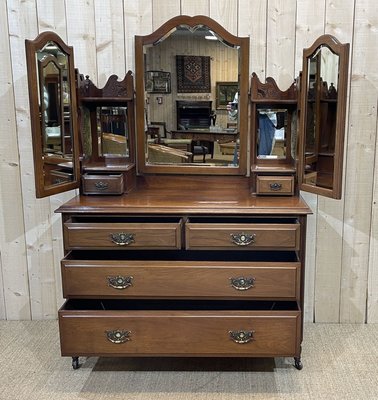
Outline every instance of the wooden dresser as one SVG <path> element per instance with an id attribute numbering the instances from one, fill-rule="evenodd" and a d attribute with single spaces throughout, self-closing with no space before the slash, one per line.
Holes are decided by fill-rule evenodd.
<path id="1" fill-rule="evenodd" d="M 168 176 L 143 180 L 134 192 L 119 197 L 79 196 L 58 208 L 63 220 L 64 243 L 66 254 L 61 264 L 64 296 L 67 300 L 59 312 L 62 356 L 73 356 L 73 368 L 79 367 L 78 356 L 223 356 L 264 357 L 287 356 L 295 357 L 295 366 L 300 369 L 302 365 L 300 360 L 302 336 L 306 217 L 310 210 L 299 197 L 250 197 L 247 178 L 237 177 L 173 178 Z"/>
<path id="2" fill-rule="evenodd" d="M 349 47 L 330 35 L 322 35 L 303 54 L 303 74 L 283 92 L 272 77 L 262 81 L 253 73 L 249 83 L 249 37 L 236 37 L 207 16 L 182 16 L 173 17 L 151 34 L 135 37 L 135 76 L 130 70 L 121 81 L 113 74 L 101 89 L 86 75 L 80 74 L 75 68 L 72 48 L 53 32 L 42 32 L 35 40 L 26 40 L 26 48 L 35 173 L 36 197 L 43 197 L 79 188 L 81 195 L 62 205 L 57 211 L 62 214 L 65 256 L 61 263 L 63 294 L 67 300 L 59 312 L 62 356 L 71 356 L 73 368 L 79 368 L 79 356 L 157 356 L 294 357 L 295 368 L 302 369 L 301 350 L 303 323 L 306 218 L 311 211 L 299 195 L 301 190 L 337 199 L 341 197 Z M 186 79 L 185 88 L 171 87 L 171 74 L 178 74 Z M 185 51 L 187 74 L 172 66 Z M 219 88 L 237 86 L 237 96 Z M 197 93 L 206 110 L 198 113 Z M 173 122 L 188 120 L 180 131 Z M 162 134 L 152 131 L 150 126 L 162 127 Z M 227 145 L 230 153 L 223 152 L 221 145 Z M 54 142 L 50 140 L 51 132 L 57 133 Z M 201 159 L 194 158 L 199 147 Z M 51 89 L 46 99 L 46 87 Z"/>

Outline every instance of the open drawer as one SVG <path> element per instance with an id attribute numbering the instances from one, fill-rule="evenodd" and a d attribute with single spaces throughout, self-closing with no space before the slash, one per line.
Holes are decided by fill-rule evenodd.
<path id="1" fill-rule="evenodd" d="M 75 216 L 63 223 L 63 231 L 66 249 L 111 249 L 118 248 L 123 250 L 131 248 L 158 249 L 177 249 L 181 248 L 181 234 L 182 220 L 177 217 L 158 218 L 132 217 L 116 217 L 98 216 L 94 217 L 80 216 Z"/>
<path id="2" fill-rule="evenodd" d="M 218 301 L 175 301 L 91 300 L 68 300 L 59 311 L 59 320 L 61 340 L 61 351 L 63 356 L 237 356 L 295 356 L 300 354 L 300 312 L 296 302 Z"/>
<path id="3" fill-rule="evenodd" d="M 124 297 L 131 298 L 188 298 L 192 297 L 203 298 L 255 298 L 298 299 L 300 284 L 300 263 L 295 252 L 266 252 L 196 251 L 131 251 L 126 252 L 114 250 L 111 255 L 106 251 L 72 251 L 61 261 L 63 289 L 64 298 Z"/>

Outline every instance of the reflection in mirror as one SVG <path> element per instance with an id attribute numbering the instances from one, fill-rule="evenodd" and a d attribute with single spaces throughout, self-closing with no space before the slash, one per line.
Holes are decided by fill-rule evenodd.
<path id="1" fill-rule="evenodd" d="M 257 109 L 258 121 L 258 128 L 257 147 L 256 149 L 258 158 L 263 159 L 286 159 L 287 154 L 287 149 L 290 152 L 290 145 L 288 149 L 286 145 L 291 143 L 291 113 L 288 113 L 287 109 L 282 108 L 272 109 L 269 108 L 265 109 Z"/>
<path id="2" fill-rule="evenodd" d="M 329 48 L 324 46 L 319 48 L 312 57 L 308 59 L 308 80 L 307 85 L 308 89 L 307 102 L 307 124 L 305 146 L 305 182 L 309 184 L 331 189 L 333 188 L 333 177 L 337 107 L 337 97 L 339 62 L 339 56 L 331 51 Z"/>
<path id="3" fill-rule="evenodd" d="M 281 90 L 278 86 L 275 80 L 271 77 L 266 78 L 265 82 L 260 81 L 256 73 L 252 73 L 251 82 L 251 164 L 253 171 L 263 168 L 266 172 L 268 168 L 275 170 L 278 168 L 282 171 L 288 171 L 292 173 L 296 157 L 297 135 L 297 105 L 298 99 L 297 82 L 295 81 L 285 90 Z"/>
<path id="4" fill-rule="evenodd" d="M 68 70 L 68 57 L 59 46 L 58 44 L 52 41 L 48 41 L 42 49 L 36 52 L 36 59 L 38 64 L 39 94 L 39 98 L 41 127 L 44 162 L 44 174 L 46 186 L 72 181 L 74 177 L 72 170 L 72 130 L 70 106 L 70 86 Z"/>
<path id="5" fill-rule="evenodd" d="M 216 109 L 216 82 L 221 81 L 238 82 L 239 69 L 238 64 L 239 57 L 237 48 L 221 41 L 208 27 L 201 25 L 193 29 L 180 25 L 157 45 L 145 46 L 145 71 L 169 71 L 171 91 L 161 90 L 160 95 L 149 95 L 151 82 L 146 79 L 147 99 L 147 121 L 164 121 L 167 129 L 166 138 L 156 137 L 147 129 L 146 150 L 146 159 L 148 164 L 203 163 L 214 165 L 233 166 L 238 165 L 238 129 L 237 94 L 231 99 L 234 103 L 234 110 L 227 111 L 226 107 Z M 169 87 L 154 79 L 152 92 L 156 93 L 161 88 Z"/>
<path id="6" fill-rule="evenodd" d="M 182 16 L 171 19 L 150 36 L 136 36 L 136 57 L 137 71 L 143 71 L 143 84 L 137 79 L 138 167 L 140 171 L 147 172 L 233 174 L 245 173 L 246 164 L 246 142 L 247 119 L 238 117 L 247 113 L 248 71 L 248 38 L 239 38 L 232 35 L 211 19 L 203 16 L 190 17 Z M 231 99 L 229 92 L 225 96 L 224 88 L 235 91 Z M 165 129 L 156 129 L 156 122 Z M 144 126 L 140 123 L 143 115 L 145 120 Z"/>
<path id="7" fill-rule="evenodd" d="M 302 109 L 304 117 L 301 122 L 301 130 L 304 135 L 301 149 L 300 178 L 302 182 L 301 189 L 335 198 L 341 198 L 341 193 L 343 150 L 345 122 L 348 60 L 349 52 L 349 45 L 340 43 L 332 36 L 323 34 L 309 49 L 305 49 L 303 54 Z"/>
<path id="8" fill-rule="evenodd" d="M 97 117 L 97 128 L 99 148 L 99 156 L 120 156 L 129 157 L 129 150 L 128 139 L 129 135 L 127 127 L 128 127 L 127 118 L 127 107 L 120 107 L 97 107 L 96 113 Z"/>
<path id="9" fill-rule="evenodd" d="M 79 181 L 79 165 L 76 159 L 77 155 L 74 149 L 77 148 L 77 133 L 76 122 L 73 117 L 73 111 L 76 110 L 75 86 L 72 52 L 72 48 L 65 45 L 57 34 L 50 32 L 44 32 L 33 41 L 26 40 L 26 49 L 28 72 L 29 93 L 31 114 L 37 197 L 41 197 L 78 187 Z"/>

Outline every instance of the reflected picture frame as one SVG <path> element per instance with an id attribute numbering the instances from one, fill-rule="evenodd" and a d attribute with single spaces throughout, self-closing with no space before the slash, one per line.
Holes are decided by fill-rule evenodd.
<path id="1" fill-rule="evenodd" d="M 216 109 L 226 109 L 229 102 L 233 102 L 234 100 L 235 95 L 238 91 L 239 87 L 239 83 L 237 82 L 216 82 Z"/>
<path id="2" fill-rule="evenodd" d="M 171 73 L 162 71 L 146 71 L 145 78 L 145 89 L 147 93 L 163 93 L 167 94 L 171 93 Z"/>

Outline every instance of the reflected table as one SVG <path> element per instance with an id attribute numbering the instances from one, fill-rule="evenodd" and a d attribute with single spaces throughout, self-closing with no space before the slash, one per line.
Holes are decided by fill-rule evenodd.
<path id="1" fill-rule="evenodd" d="M 209 142 L 209 152 L 213 158 L 214 152 L 214 142 L 223 143 L 231 142 L 232 141 L 236 142 L 239 137 L 239 132 L 235 129 L 190 129 L 186 130 L 176 130 L 171 132 L 173 139 L 190 139 L 194 142 L 198 141 L 201 142 Z"/>

